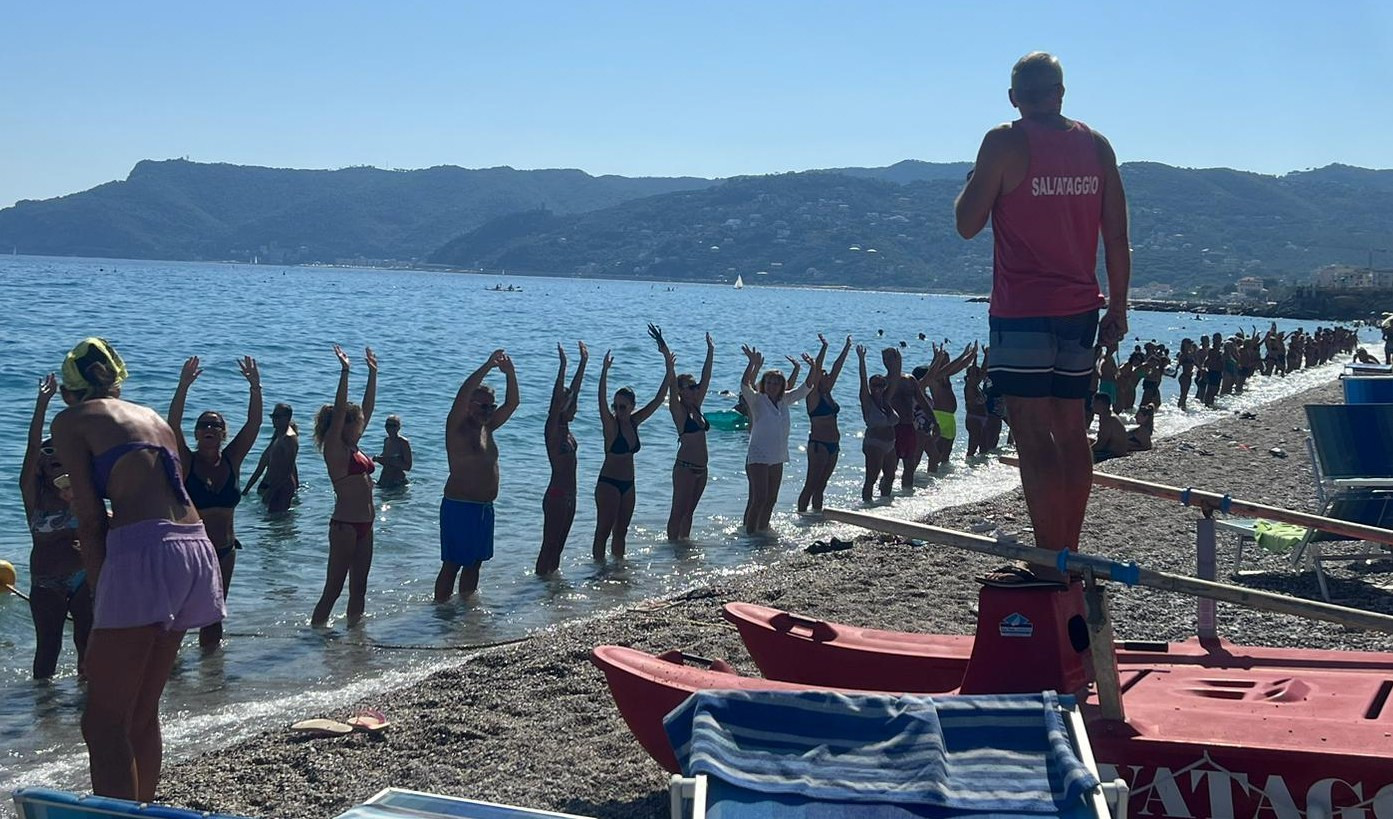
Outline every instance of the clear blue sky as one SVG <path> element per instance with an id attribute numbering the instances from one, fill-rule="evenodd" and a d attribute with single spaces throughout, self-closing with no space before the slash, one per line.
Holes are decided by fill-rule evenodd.
<path id="1" fill-rule="evenodd" d="M 595 174 L 723 176 L 848 165 L 884 165 L 901 159 L 970 160 L 986 127 L 1012 117 L 1005 93 L 1013 60 L 1035 48 L 1058 53 L 1066 70 L 1066 111 L 1108 135 L 1122 160 L 1152 160 L 1191 167 L 1226 166 L 1275 174 L 1338 162 L 1379 168 L 1393 164 L 1393 5 L 1371 2 L 1188 2 L 1132 3 L 771 1 L 705 2 L 508 1 L 368 4 L 348 2 L 14 2 L 6 7 L 0 69 L 0 205 L 69 193 L 123 177 L 139 159 L 187 156 L 196 161 L 320 168 L 359 164 L 404 168 L 438 165 L 580 168 Z"/>

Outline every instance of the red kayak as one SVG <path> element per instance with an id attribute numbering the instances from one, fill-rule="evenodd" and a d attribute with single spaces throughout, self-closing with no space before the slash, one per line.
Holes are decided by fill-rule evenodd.
<path id="1" fill-rule="evenodd" d="M 1393 819 L 1393 654 L 1241 647 L 1219 642 L 1203 644 L 1193 640 L 1181 643 L 1120 643 L 1116 655 L 1125 720 L 1103 719 L 1092 688 L 1081 698 L 1093 749 L 1105 779 L 1119 777 L 1130 783 L 1133 815 L 1168 817 L 1237 817 Z M 979 611 L 978 637 L 923 635 L 861 629 L 745 604 L 731 604 L 726 609 L 762 670 L 797 682 L 738 676 L 720 661 L 688 665 L 677 651 L 658 657 L 628 648 L 605 646 L 594 649 L 593 661 L 604 671 L 619 710 L 645 749 L 669 771 L 677 767 L 662 727 L 662 718 L 694 691 L 711 688 L 780 689 L 811 687 L 943 694 L 1083 689 L 1085 641 L 1079 645 L 1077 607 L 1068 592 L 1033 597 L 985 591 Z M 1053 674 L 1057 684 L 1039 684 Z"/>

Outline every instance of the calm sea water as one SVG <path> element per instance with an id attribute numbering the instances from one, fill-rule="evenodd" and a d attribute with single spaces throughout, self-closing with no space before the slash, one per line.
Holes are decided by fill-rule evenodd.
<path id="1" fill-rule="evenodd" d="M 714 385 L 705 409 L 726 409 L 743 367 L 739 344 L 756 344 L 772 359 L 815 349 L 820 331 L 835 343 L 849 334 L 873 347 L 905 340 L 908 366 L 928 360 L 928 338 L 959 347 L 986 334 L 985 306 L 953 296 L 644 283 L 511 277 L 522 292 L 490 292 L 497 278 L 438 273 L 0 256 L 0 290 L 11 312 L 0 328 L 0 532 L 0 558 L 14 562 L 26 589 L 29 542 L 16 481 L 37 382 L 78 338 L 92 333 L 110 338 L 132 372 L 123 396 L 164 410 L 185 357 L 198 354 L 206 370 L 190 392 L 185 429 L 203 409 L 217 409 L 240 427 L 248 394 L 234 360 L 248 354 L 260 362 L 266 402 L 289 401 L 306 433 L 315 408 L 332 399 L 339 368 L 330 346 L 339 342 L 355 356 L 350 395 L 360 397 L 365 373 L 360 350 L 370 344 L 381 360 L 377 410 L 362 448 L 376 453 L 387 414 L 398 413 L 416 454 L 411 486 L 379 493 L 375 553 L 365 624 L 355 631 L 342 629 L 343 599 L 333 629 L 313 632 L 306 622 L 322 586 L 332 494 L 320 457 L 308 443 L 301 449 L 301 502 L 285 517 L 270 520 L 254 501 L 239 508 L 237 530 L 243 544 L 231 593 L 225 650 L 206 657 L 189 645 L 179 661 L 164 700 L 166 746 L 176 756 L 226 742 L 461 662 L 459 648 L 509 638 L 687 588 L 715 574 L 747 570 L 835 530 L 792 514 L 805 469 L 806 412 L 794 411 L 794 459 L 786 471 L 774 542 L 752 542 L 738 534 L 745 496 L 745 433 L 711 430 L 710 481 L 688 546 L 663 543 L 676 435 L 665 411 L 642 427 L 645 445 L 637 457 L 638 500 L 625 564 L 598 568 L 588 557 L 595 515 L 589 493 L 602 458 L 595 392 L 603 352 L 614 350 L 611 390 L 629 383 L 645 403 L 662 380 L 662 360 L 645 331 L 647 321 L 662 325 L 684 371 L 699 371 L 707 330 L 717 341 Z M 438 504 L 446 474 L 442 425 L 459 384 L 497 346 L 513 355 L 521 384 L 522 408 L 498 434 L 502 475 L 494 560 L 485 565 L 478 604 L 435 606 L 430 601 L 438 559 Z M 0 595 L 0 791 L 33 784 L 86 788 L 86 758 L 77 725 L 83 699 L 69 645 L 52 683 L 29 680 L 34 635 L 26 604 Z M 593 355 L 574 431 L 579 443 L 581 500 L 559 578 L 540 580 L 531 573 L 539 543 L 541 497 L 549 476 L 541 433 L 560 340 L 573 352 L 576 339 L 586 340 Z M 961 438 L 953 468 L 883 510 L 906 518 L 989 496 L 1016 485 L 1012 468 L 963 462 Z M 854 351 L 835 392 L 843 405 L 844 456 L 829 490 L 828 505 L 859 504 L 861 435 Z M 1333 375 L 1329 367 L 1286 379 L 1267 379 L 1220 411 L 1166 412 L 1157 421 L 1169 433 L 1306 388 Z M 1182 336 L 1233 330 L 1236 318 L 1143 313 L 1132 316 L 1133 335 L 1177 345 Z M 270 437 L 269 419 L 256 454 Z"/>

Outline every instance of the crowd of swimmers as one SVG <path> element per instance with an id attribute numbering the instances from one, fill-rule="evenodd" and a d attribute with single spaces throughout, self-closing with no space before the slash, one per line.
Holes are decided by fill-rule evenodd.
<path id="1" fill-rule="evenodd" d="M 61 381 L 51 373 L 40 381 L 22 469 L 22 496 L 31 535 L 31 606 L 37 636 L 33 675 L 42 679 L 55 673 L 66 619 L 72 617 L 80 674 L 90 682 L 83 726 L 97 791 L 151 799 L 154 783 L 131 771 L 158 771 L 158 700 L 185 630 L 197 629 L 203 647 L 217 647 L 238 551 L 234 510 L 255 487 L 270 512 L 289 510 L 298 488 L 299 431 L 290 405 L 276 404 L 271 413 L 273 435 L 244 487 L 239 476 L 262 427 L 263 404 L 258 363 L 248 356 L 238 363 L 250 391 L 245 422 L 232 435 L 222 412 L 199 413 L 190 442 L 182 428 L 188 394 L 203 371 L 198 357 L 185 362 L 166 415 L 119 398 L 126 365 L 107 341 L 89 337 L 64 359 Z M 883 347 L 878 365 L 868 363 L 869 349 L 846 338 L 828 368 L 829 341 L 820 335 L 817 355 L 785 356 L 789 369 L 770 367 L 762 350 L 742 346 L 746 364 L 740 380 L 740 409 L 751 421 L 745 460 L 748 492 L 742 530 L 754 536 L 768 532 L 790 454 L 791 412 L 801 402 L 809 420 L 806 475 L 796 505 L 800 513 L 819 513 L 841 454 L 843 424 L 834 390 L 854 345 L 857 359 L 864 502 L 888 501 L 898 486 L 911 491 L 921 462 L 932 473 L 946 465 L 955 448 L 958 401 L 952 381 L 961 372 L 969 458 L 997 449 L 1006 419 L 985 373 L 989 349 L 971 343 L 957 353 L 933 343 L 930 361 L 907 371 L 899 347 Z M 1094 453 L 1103 458 L 1149 448 L 1162 377 L 1176 377 L 1182 409 L 1195 385 L 1195 398 L 1210 407 L 1221 394 L 1241 393 L 1253 375 L 1281 375 L 1352 353 L 1361 361 L 1354 332 L 1341 328 L 1280 332 L 1270 330 L 1182 341 L 1173 361 L 1167 347 L 1148 341 L 1120 360 L 1116 346 L 1096 351 L 1097 390 L 1083 410 L 1100 419 Z M 628 386 L 609 392 L 613 354 L 604 355 L 596 395 L 604 460 L 595 481 L 593 559 L 623 558 L 637 496 L 634 456 L 643 447 L 639 429 L 666 405 L 677 436 L 667 537 L 686 541 L 707 482 L 709 422 L 703 411 L 712 380 L 715 343 L 708 333 L 700 374 L 676 372 L 677 358 L 659 327 L 648 328 L 665 362 L 663 378 L 645 405 Z M 324 625 L 347 584 L 347 623 L 353 627 L 363 616 L 373 552 L 374 486 L 402 485 L 412 467 L 412 449 L 396 416 L 389 416 L 381 454 L 369 457 L 359 446 L 375 409 L 378 360 L 370 348 L 361 357 L 367 372 L 360 403 L 349 400 L 352 357 L 335 345 L 340 373 L 334 400 L 314 417 L 313 436 L 334 490 L 326 579 L 310 623 Z M 498 349 L 461 383 L 446 420 L 447 477 L 440 508 L 441 561 L 433 595 L 439 603 L 477 591 L 481 566 L 493 556 L 493 504 L 500 488 L 496 431 L 512 417 L 521 400 L 513 361 Z M 574 371 L 561 344 L 543 432 L 550 469 L 536 572 L 556 573 L 578 506 L 577 440 L 570 427 L 578 411 L 589 353 L 580 342 Z M 57 393 L 67 405 L 43 435 L 50 399 Z M 502 404 L 485 378 L 495 369 L 507 382 Z M 1116 415 L 1138 404 L 1135 429 L 1125 430 Z"/>

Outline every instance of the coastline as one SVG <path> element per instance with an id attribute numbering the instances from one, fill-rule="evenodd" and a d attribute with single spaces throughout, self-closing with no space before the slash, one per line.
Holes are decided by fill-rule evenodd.
<path id="1" fill-rule="evenodd" d="M 971 633 L 978 575 L 1002 561 L 945 547 L 913 546 L 890 537 L 863 536 L 851 550 L 813 556 L 798 551 L 769 567 L 713 581 L 652 608 L 644 606 L 543 631 L 523 643 L 480 651 L 462 664 L 358 704 L 385 710 L 393 725 L 383 734 L 307 740 L 276 729 L 235 745 L 167 765 L 158 799 L 169 804 L 255 816 L 325 818 L 360 802 L 383 787 L 396 786 L 599 817 L 647 817 L 666 813 L 666 774 L 642 752 L 615 709 L 601 674 L 588 662 L 589 649 L 601 643 L 625 644 L 656 653 L 674 648 L 728 660 L 744 674 L 757 674 L 732 628 L 719 617 L 721 603 L 746 600 L 858 625 L 925 632 Z M 1287 508 L 1314 510 L 1302 404 L 1339 402 L 1339 384 L 1334 382 L 1258 407 L 1256 420 L 1231 416 L 1158 441 L 1155 450 L 1104 464 L 1103 471 L 1183 486 L 1192 485 Z M 1194 573 L 1194 511 L 1118 490 L 1093 490 L 1081 549 L 1184 575 Z M 1393 651 L 1393 636 L 1346 631 L 1339 626 L 1219 604 L 1219 634 L 1237 643 Z M 1115 585 L 1111 603 L 1118 638 L 1178 641 L 1194 634 L 1194 598 Z M 1328 566 L 1333 594 L 1347 604 L 1393 615 L 1393 560 L 1367 567 L 1342 563 Z M 1292 572 L 1285 557 L 1252 548 L 1245 551 L 1246 585 L 1319 600 L 1314 574 Z M 956 529 L 989 520 L 1012 532 L 1030 525 L 1019 489 L 990 500 L 940 511 L 928 521 Z M 1233 570 L 1234 541 L 1219 537 L 1220 580 Z M 355 704 L 346 702 L 326 716 L 344 717 Z M 1274 446 L 1290 454 L 1283 460 L 1268 453 Z"/>

